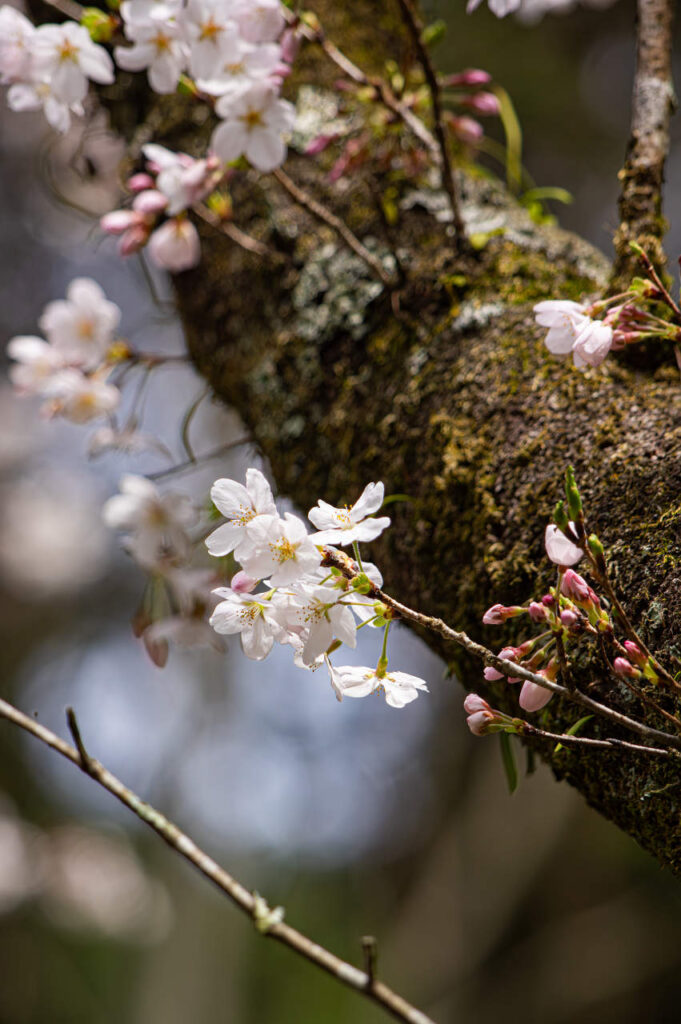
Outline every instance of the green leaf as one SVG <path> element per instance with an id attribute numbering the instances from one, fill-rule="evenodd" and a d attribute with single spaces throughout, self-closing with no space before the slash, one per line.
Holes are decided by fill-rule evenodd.
<path id="1" fill-rule="evenodd" d="M 447 29 L 447 23 L 440 19 L 425 27 L 421 35 L 421 41 L 425 47 L 432 47 L 441 41 L 445 36 Z"/>
<path id="2" fill-rule="evenodd" d="M 410 502 L 414 500 L 409 494 L 394 493 L 385 497 L 381 507 L 384 508 L 389 505 L 396 502 Z"/>
<path id="3" fill-rule="evenodd" d="M 505 732 L 499 733 L 502 761 L 510 793 L 512 794 L 516 789 L 518 784 L 518 776 L 514 753 L 512 748 L 509 734 Z"/>
<path id="4" fill-rule="evenodd" d="M 568 205 L 574 201 L 570 192 L 563 188 L 552 186 L 544 186 L 542 187 L 535 187 L 528 190 L 521 196 L 521 201 L 525 206 L 538 201 L 543 202 L 547 200 L 553 200 Z"/>
<path id="5" fill-rule="evenodd" d="M 588 715 L 581 718 L 576 722 L 566 731 L 566 735 L 571 736 L 577 735 L 577 734 L 581 729 L 594 715 Z M 554 755 L 564 748 L 563 744 L 559 742 L 553 750 Z"/>
<path id="6" fill-rule="evenodd" d="M 504 130 L 506 141 L 506 173 L 509 190 L 517 195 L 522 187 L 523 172 L 522 163 L 522 130 L 514 106 L 508 93 L 501 86 L 495 86 L 493 90 L 499 102 L 500 108 L 500 116 Z"/>

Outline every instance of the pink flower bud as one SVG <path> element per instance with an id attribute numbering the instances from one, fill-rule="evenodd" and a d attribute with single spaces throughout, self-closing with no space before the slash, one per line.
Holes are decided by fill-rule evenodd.
<path id="1" fill-rule="evenodd" d="M 448 116 L 447 121 L 449 127 L 456 137 L 468 145 L 474 146 L 482 139 L 484 132 L 482 125 L 475 119 L 465 116 Z"/>
<path id="2" fill-rule="evenodd" d="M 168 206 L 168 198 L 156 189 L 141 191 L 135 198 L 133 202 L 133 209 L 137 212 L 147 215 L 155 215 L 160 213 Z"/>
<path id="3" fill-rule="evenodd" d="M 467 724 L 469 729 L 473 735 L 480 736 L 484 735 L 486 732 L 491 719 L 489 714 L 483 710 L 467 716 Z"/>
<path id="4" fill-rule="evenodd" d="M 544 604 L 532 601 L 527 609 L 531 619 L 535 623 L 540 623 L 545 621 L 549 618 Z"/>
<path id="5" fill-rule="evenodd" d="M 471 714 L 482 711 L 492 712 L 489 703 L 475 693 L 468 693 L 464 701 L 464 709 L 467 714 Z"/>
<path id="6" fill-rule="evenodd" d="M 648 660 L 646 655 L 641 650 L 637 644 L 629 640 L 625 640 L 623 645 L 630 657 L 631 661 L 636 665 L 642 668 L 646 665 Z"/>
<path id="7" fill-rule="evenodd" d="M 567 569 L 562 579 L 561 588 L 562 594 L 569 599 L 579 603 L 585 604 L 590 602 L 591 589 L 584 579 L 572 569 Z"/>
<path id="8" fill-rule="evenodd" d="M 154 180 L 149 174 L 143 173 L 136 173 L 129 178 L 126 184 L 128 189 L 133 192 L 140 192 L 154 187 Z"/>
<path id="9" fill-rule="evenodd" d="M 497 96 L 490 92 L 479 92 L 462 98 L 460 102 L 477 114 L 481 116 L 497 116 L 501 110 Z"/>
<path id="10" fill-rule="evenodd" d="M 149 228 L 141 222 L 134 225 L 122 236 L 118 246 L 119 254 L 124 257 L 132 254 L 138 251 L 145 246 L 149 237 Z"/>
<path id="11" fill-rule="evenodd" d="M 468 87 L 478 86 L 487 84 L 491 81 L 491 77 L 486 71 L 479 69 L 467 69 L 463 71 L 446 76 L 442 80 L 442 85 L 447 88 Z"/>
<path id="12" fill-rule="evenodd" d="M 625 657 L 618 657 L 614 659 L 613 666 L 615 673 L 623 678 L 634 679 L 638 678 L 640 675 L 640 671 L 633 666 Z"/>
<path id="13" fill-rule="evenodd" d="M 232 590 L 237 593 L 251 593 L 254 589 L 258 582 L 258 580 L 251 577 L 241 569 L 232 578 L 230 585 Z"/>
<path id="14" fill-rule="evenodd" d="M 103 216 L 100 220 L 100 226 L 102 230 L 109 234 L 116 235 L 122 234 L 139 221 L 139 217 L 132 211 L 124 210 L 115 210 Z"/>
<path id="15" fill-rule="evenodd" d="M 507 606 L 497 603 L 489 608 L 485 613 L 482 620 L 484 624 L 491 625 L 503 624 L 508 619 L 516 617 L 526 611 L 520 606 Z"/>
<path id="16" fill-rule="evenodd" d="M 560 618 L 562 625 L 569 628 L 575 625 L 579 620 L 579 615 L 574 611 L 570 609 L 565 609 L 560 613 Z"/>
<path id="17" fill-rule="evenodd" d="M 534 712 L 539 710 L 545 706 L 550 700 L 553 695 L 551 691 L 531 681 L 525 681 L 519 695 L 519 704 L 526 712 Z"/>
<path id="18" fill-rule="evenodd" d="M 553 607 L 555 603 L 555 597 L 551 594 L 546 594 L 542 597 L 541 602 L 545 607 Z"/>
<path id="19" fill-rule="evenodd" d="M 288 64 L 292 64 L 296 58 L 300 48 L 301 38 L 295 29 L 287 28 L 283 33 L 280 39 L 281 54 L 282 60 Z"/>
<path id="20" fill-rule="evenodd" d="M 503 678 L 503 674 L 496 669 L 490 666 L 484 668 L 483 675 L 486 681 L 490 682 L 499 680 Z"/>
<path id="21" fill-rule="evenodd" d="M 314 156 L 320 153 L 339 137 L 337 133 L 331 134 L 321 134 L 311 140 L 305 148 L 305 155 Z"/>

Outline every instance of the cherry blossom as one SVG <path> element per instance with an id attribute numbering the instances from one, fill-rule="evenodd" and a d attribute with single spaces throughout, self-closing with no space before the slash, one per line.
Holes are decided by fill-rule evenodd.
<path id="1" fill-rule="evenodd" d="M 351 609 L 340 601 L 341 595 L 330 587 L 311 584 L 302 581 L 293 586 L 293 592 L 290 598 L 281 608 L 279 619 L 286 632 L 297 632 L 302 635 L 304 642 L 301 652 L 302 661 L 306 665 L 310 665 L 329 648 L 333 640 L 337 639 L 353 649 L 356 645 L 356 625 Z"/>
<path id="2" fill-rule="evenodd" d="M 473 734 L 477 736 L 483 735 L 487 732 L 489 727 L 496 720 L 496 716 L 489 703 L 475 693 L 469 693 L 464 700 L 464 709 L 467 715 L 467 723 L 468 727 Z"/>
<path id="3" fill-rule="evenodd" d="M 216 480 L 211 489 L 211 499 L 218 510 L 229 522 L 219 527 L 206 538 L 206 545 L 210 554 L 220 557 L 234 552 L 236 558 L 241 559 L 241 552 L 253 546 L 250 535 L 253 525 L 259 516 L 276 517 L 277 511 L 271 489 L 264 475 L 258 469 L 248 468 L 246 475 L 246 485 L 234 480 L 224 478 Z"/>
<path id="4" fill-rule="evenodd" d="M 376 669 L 363 666 L 347 666 L 343 667 L 334 667 L 334 676 L 336 685 L 343 696 L 361 698 L 376 692 L 383 692 L 388 705 L 395 708 L 402 708 L 417 698 L 419 691 L 427 691 L 428 687 L 424 680 L 404 672 L 386 672 L 384 676 L 379 676 Z"/>
<path id="5" fill-rule="evenodd" d="M 534 310 L 536 320 L 539 325 L 550 328 L 544 342 L 551 353 L 558 355 L 566 355 L 572 353 L 575 366 L 579 369 L 584 369 L 588 366 L 594 367 L 603 362 L 613 344 L 613 329 L 602 321 L 590 319 L 583 305 L 569 300 L 546 300 L 535 305 Z"/>
<path id="6" fill-rule="evenodd" d="M 125 532 L 132 540 L 126 546 L 137 562 L 147 567 L 155 568 L 161 563 L 183 560 L 189 552 L 190 543 L 186 529 L 197 521 L 197 512 L 193 504 L 187 496 L 173 493 L 162 494 L 154 483 L 144 477 L 129 474 L 122 477 L 119 485 L 120 493 L 107 500 L 103 510 L 104 521 L 110 528 Z"/>
<path id="7" fill-rule="evenodd" d="M 184 216 L 168 219 L 150 235 L 148 242 L 149 254 L 156 266 L 174 273 L 178 273 L 196 266 L 199 262 L 201 255 L 199 235 L 194 225 Z"/>
<path id="8" fill-rule="evenodd" d="M 54 93 L 67 104 L 84 100 L 88 86 L 88 79 L 103 84 L 111 84 L 114 80 L 113 63 L 105 48 L 93 42 L 86 28 L 71 20 L 58 25 L 54 24 L 41 25 L 36 31 L 31 44 L 33 61 L 31 72 L 36 80 L 49 80 Z"/>
<path id="9" fill-rule="evenodd" d="M 117 46 L 114 51 L 115 60 L 119 67 L 128 71 L 136 71 L 147 70 L 149 84 L 154 91 L 160 94 L 166 94 L 174 92 L 187 62 L 188 52 L 187 46 L 180 37 L 179 27 L 169 20 L 126 21 L 126 36 L 134 45 L 130 48 Z"/>
<path id="10" fill-rule="evenodd" d="M 508 14 L 518 10 L 521 5 L 522 0 L 489 0 L 488 5 L 491 12 L 500 18 L 504 17 Z M 482 0 L 469 0 L 465 12 L 471 13 L 480 6 Z"/>
<path id="11" fill-rule="evenodd" d="M 122 313 L 116 304 L 108 300 L 100 286 L 90 278 L 75 278 L 68 287 L 65 300 L 59 300 L 48 303 L 39 321 L 39 325 L 57 352 L 61 354 L 65 362 L 91 369 L 100 363 L 112 341 Z"/>
<path id="12" fill-rule="evenodd" d="M 575 340 L 572 351 L 574 364 L 579 369 L 586 369 L 586 367 L 597 367 L 604 361 L 613 344 L 613 331 L 611 327 L 601 321 L 590 321 L 584 324 Z"/>
<path id="13" fill-rule="evenodd" d="M 62 369 L 64 365 L 63 359 L 53 346 L 43 339 L 35 336 L 16 336 L 7 344 L 7 354 L 19 364 L 9 369 L 9 377 L 18 392 L 25 395 L 43 394 L 49 382 L 57 370 Z"/>
<path id="14" fill-rule="evenodd" d="M 548 689 L 527 679 L 523 684 L 518 698 L 520 706 L 524 710 L 531 713 L 540 710 L 551 700 L 553 693 Z M 543 670 L 538 674 L 544 675 Z"/>
<path id="15" fill-rule="evenodd" d="M 252 545 L 244 550 L 240 548 L 238 556 L 247 575 L 261 579 L 269 577 L 273 586 L 284 586 L 315 570 L 321 564 L 321 555 L 307 532 L 305 525 L 297 516 L 287 512 L 282 520 L 277 516 L 257 516 L 248 528 L 248 538 Z"/>
<path id="16" fill-rule="evenodd" d="M 121 395 L 119 389 L 97 376 L 87 376 L 73 367 L 56 372 L 47 382 L 43 394 L 52 400 L 43 408 L 47 415 L 60 416 L 76 424 L 80 424 L 111 414 L 119 404 Z"/>
<path id="17" fill-rule="evenodd" d="M 197 87 L 210 95 L 220 96 L 215 108 L 219 117 L 229 117 L 236 94 L 259 82 L 265 81 L 274 75 L 281 61 L 281 48 L 275 44 L 255 45 L 238 38 L 232 38 L 229 50 L 225 49 L 220 55 L 219 60 L 211 65 L 210 78 L 205 72 L 197 76 Z"/>
<path id="18" fill-rule="evenodd" d="M 282 163 L 286 155 L 286 145 L 282 136 L 293 128 L 295 109 L 291 103 L 278 98 L 276 91 L 271 85 L 255 84 L 236 95 L 225 113 L 226 119 L 214 131 L 211 142 L 213 151 L 226 163 L 235 160 L 243 154 L 255 168 L 264 172 L 271 171 Z"/>
<path id="19" fill-rule="evenodd" d="M 336 508 L 321 500 L 307 515 L 319 532 L 314 535 L 315 544 L 332 544 L 344 546 L 357 542 L 371 541 L 377 537 L 389 526 L 391 521 L 389 517 L 367 518 L 380 509 L 384 499 L 384 486 L 382 482 L 367 485 L 356 503 L 349 508 Z"/>
<path id="20" fill-rule="evenodd" d="M 561 566 L 570 566 L 575 564 L 584 557 L 584 551 L 567 538 L 563 532 L 555 524 L 548 524 L 545 531 L 545 546 L 547 555 L 554 564 Z M 570 527 L 574 530 L 574 523 L 569 523 Z"/>
<path id="21" fill-rule="evenodd" d="M 4 83 L 16 82 L 29 77 L 32 54 L 32 41 L 36 31 L 35 27 L 26 17 L 13 7 L 5 5 L 0 8 L 0 81 Z"/>
<path id="22" fill-rule="evenodd" d="M 213 592 L 223 599 L 216 607 L 210 618 L 210 625 L 220 634 L 232 635 L 239 633 L 244 654 L 252 660 L 262 660 L 268 655 L 272 648 L 275 638 L 281 634 L 282 628 L 275 613 L 277 608 L 268 594 L 252 595 L 236 592 L 229 588 L 218 588 Z"/>
<path id="23" fill-rule="evenodd" d="M 234 7 L 234 15 L 239 25 L 243 38 L 251 42 L 267 42 L 277 39 L 283 30 L 285 23 L 280 0 L 236 0 Z"/>
<path id="24" fill-rule="evenodd" d="M 16 112 L 34 111 L 42 109 L 46 119 L 52 128 L 61 133 L 66 133 L 71 125 L 71 113 L 81 116 L 85 113 L 81 101 L 67 103 L 54 93 L 51 83 L 47 81 L 38 81 L 33 83 L 18 83 L 11 86 L 8 92 L 7 101 L 10 108 Z"/>

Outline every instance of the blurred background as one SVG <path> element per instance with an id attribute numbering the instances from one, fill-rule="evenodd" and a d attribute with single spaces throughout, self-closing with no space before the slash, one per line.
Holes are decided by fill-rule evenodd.
<path id="1" fill-rule="evenodd" d="M 408 632 L 396 632 L 393 663 L 428 680 L 432 692 L 398 713 L 379 700 L 337 703 L 324 677 L 292 669 L 288 650 L 277 651 L 263 664 L 248 662 L 233 641 L 226 653 L 173 650 L 165 670 L 154 667 L 129 627 L 145 581 L 101 522 L 100 509 L 124 471 L 153 472 L 167 465 L 160 455 L 86 457 L 92 429 L 41 420 L 34 400 L 17 401 L 6 382 L 0 384 L 0 693 L 63 735 L 65 706 L 75 706 L 89 750 L 188 831 L 247 886 L 286 906 L 287 919 L 339 954 L 359 963 L 361 934 L 377 935 L 380 976 L 441 1022 L 591 1024 L 678 1021 L 681 992 L 681 888 L 645 854 L 540 767 L 509 797 L 495 741 L 476 742 L 465 729 L 460 690 L 444 677 L 444 666 Z M 386 1019 L 381 1012 L 258 934 L 234 910 L 107 794 L 12 727 L 0 723 L 0 1024 L 318 1024 L 370 1024 Z M 617 174 L 626 144 L 634 48 L 632 2 L 543 14 L 540 0 L 529 0 L 522 16 L 498 21 L 485 10 L 465 18 L 462 4 L 441 0 L 426 5 L 429 16 L 449 20 L 451 31 L 435 53 L 443 71 L 482 66 L 511 93 L 524 130 L 524 162 L 538 184 L 567 187 L 576 201 L 555 211 L 561 219 L 608 252 L 616 218 Z M 143 279 L 137 263 L 122 263 L 95 230 L 94 216 L 116 206 L 118 146 L 103 123 L 56 140 L 39 118 L 1 110 L 0 337 L 34 333 L 39 312 L 78 275 L 92 275 L 124 310 L 123 333 L 143 349 L 180 353 L 183 344 L 166 281 Z M 203 385 L 189 367 L 170 364 L 151 375 L 144 423 L 181 460 L 177 421 Z M 171 489 L 204 496 L 216 475 L 240 477 L 253 458 L 246 447 L 171 481 Z M 207 451 L 241 429 L 231 413 L 205 401 L 191 429 L 196 451 Z M 681 156 L 677 122 L 666 197 L 671 257 L 681 250 L 681 193 L 675 187 Z M 363 631 L 355 662 L 375 659 L 375 638 Z"/>

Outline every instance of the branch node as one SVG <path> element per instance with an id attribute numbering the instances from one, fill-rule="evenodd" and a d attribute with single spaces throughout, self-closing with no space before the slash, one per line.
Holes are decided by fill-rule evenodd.
<path id="1" fill-rule="evenodd" d="M 93 760 L 88 753 L 83 742 L 76 716 L 74 709 L 70 705 L 66 709 L 66 718 L 68 727 L 77 749 L 80 759 L 80 767 L 88 775 L 94 775 L 94 764 Z"/>
<path id="2" fill-rule="evenodd" d="M 375 985 L 378 951 L 378 946 L 376 938 L 370 935 L 366 935 L 361 937 L 361 943 L 364 960 L 364 967 L 367 977 L 367 989 L 371 989 Z"/>

